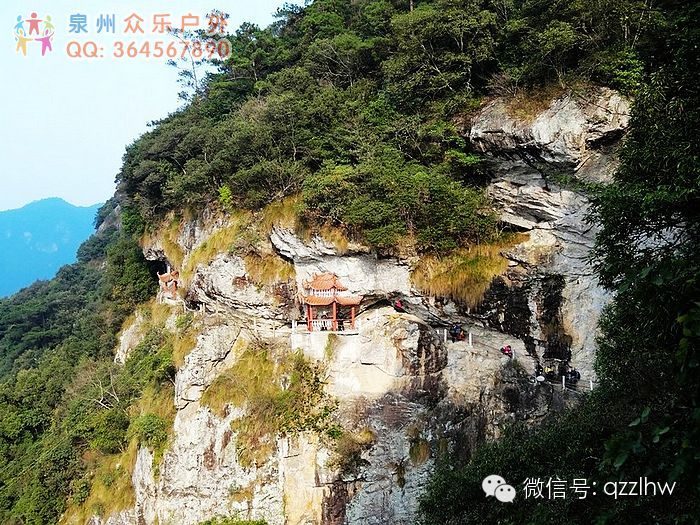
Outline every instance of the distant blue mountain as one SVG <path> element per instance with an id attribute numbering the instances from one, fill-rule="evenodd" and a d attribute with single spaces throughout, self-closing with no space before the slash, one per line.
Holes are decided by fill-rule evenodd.
<path id="1" fill-rule="evenodd" d="M 61 266 L 75 262 L 77 249 L 94 231 L 94 218 L 101 205 L 86 207 L 76 207 L 59 198 L 52 198 L 31 203 L 20 209 L 0 212 L 0 297 L 8 296 L 39 279 L 48 279 L 54 276 Z"/>

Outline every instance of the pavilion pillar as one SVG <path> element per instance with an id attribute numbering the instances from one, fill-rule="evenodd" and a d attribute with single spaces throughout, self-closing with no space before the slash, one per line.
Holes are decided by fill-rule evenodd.
<path id="1" fill-rule="evenodd" d="M 312 310 L 311 305 L 307 304 L 307 327 L 309 332 L 313 331 L 313 326 L 312 321 L 313 319 L 312 314 Z"/>
<path id="2" fill-rule="evenodd" d="M 333 332 L 338 330 L 337 321 L 337 303 L 334 301 L 332 305 L 332 319 L 333 319 L 332 324 L 332 328 Z"/>
<path id="3" fill-rule="evenodd" d="M 354 329 L 355 327 L 355 306 L 351 306 L 351 328 Z"/>

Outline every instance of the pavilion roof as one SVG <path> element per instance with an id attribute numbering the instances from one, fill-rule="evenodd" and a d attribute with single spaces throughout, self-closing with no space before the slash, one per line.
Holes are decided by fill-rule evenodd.
<path id="1" fill-rule="evenodd" d="M 302 297 L 305 303 L 312 306 L 329 306 L 335 302 L 342 306 L 358 306 L 361 302 L 363 298 L 362 296 L 346 296 L 324 297 L 320 297 L 312 295 Z"/>
<path id="2" fill-rule="evenodd" d="M 363 298 L 362 296 L 336 296 L 335 298 L 340 305 L 347 306 L 358 306 L 362 302 Z"/>
<path id="3" fill-rule="evenodd" d="M 311 281 L 307 281 L 304 283 L 307 288 L 314 290 L 325 291 L 334 289 L 340 291 L 344 291 L 349 290 L 339 280 L 338 276 L 332 273 L 324 273 L 322 274 L 316 274 Z"/>

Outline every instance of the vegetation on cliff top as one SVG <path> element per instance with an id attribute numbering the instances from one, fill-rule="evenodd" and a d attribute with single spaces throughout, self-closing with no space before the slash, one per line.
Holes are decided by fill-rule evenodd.
<path id="1" fill-rule="evenodd" d="M 118 178 L 123 202 L 152 225 L 169 210 L 198 209 L 220 198 L 223 206 L 258 209 L 292 194 L 301 194 L 300 211 L 310 225 L 334 225 L 380 249 L 391 249 L 406 235 L 415 236 L 419 251 L 439 252 L 494 239 L 497 234 L 494 217 L 480 188 L 485 178 L 484 165 L 463 139 L 453 117 L 475 110 L 488 90 L 512 94 L 554 82 L 560 85 L 581 77 L 633 91 L 640 77 L 640 64 L 635 51 L 648 26 L 659 23 L 657 14 L 638 1 L 586 2 L 491 0 L 364 0 L 356 2 L 317 0 L 305 8 L 286 6 L 278 12 L 278 22 L 266 29 L 244 24 L 233 36 L 234 56 L 206 81 L 187 107 L 158 123 L 154 129 L 129 146 Z"/>

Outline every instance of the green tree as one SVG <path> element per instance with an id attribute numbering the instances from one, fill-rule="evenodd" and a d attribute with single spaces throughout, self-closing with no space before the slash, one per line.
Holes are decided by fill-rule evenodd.
<path id="1" fill-rule="evenodd" d="M 156 283 L 155 272 L 151 272 L 140 248 L 134 240 L 123 236 L 107 250 L 107 282 L 110 289 L 110 298 L 118 308 L 126 314 L 132 311 L 135 306 L 145 301 L 155 293 Z"/>
<path id="2" fill-rule="evenodd" d="M 392 20 L 392 28 L 396 39 L 397 51 L 384 65 L 390 91 L 396 100 L 415 105 L 425 101 L 466 90 L 471 91 L 485 84 L 485 77 L 492 71 L 495 64 L 495 48 L 496 16 L 478 0 L 438 0 L 434 2 L 420 3 L 413 11 L 395 16 Z"/>

